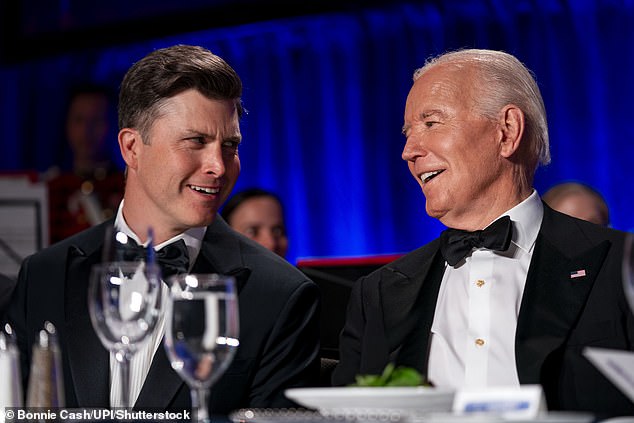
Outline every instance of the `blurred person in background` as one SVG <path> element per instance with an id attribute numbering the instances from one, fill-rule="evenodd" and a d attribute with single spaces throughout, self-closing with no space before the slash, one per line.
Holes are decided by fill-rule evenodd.
<path id="1" fill-rule="evenodd" d="M 282 201 L 275 193 L 259 188 L 250 188 L 237 193 L 230 198 L 222 209 L 221 215 L 232 228 L 241 233 L 282 257 L 286 257 L 288 246 L 288 241 Z"/>
<path id="2" fill-rule="evenodd" d="M 113 216 L 123 195 L 124 181 L 124 172 L 115 165 L 108 150 L 111 121 L 115 108 L 115 102 L 109 89 L 103 86 L 88 84 L 75 87 L 70 92 L 65 123 L 65 135 L 70 151 L 68 162 L 50 169 L 45 176 L 49 194 L 49 214 L 50 242 L 55 243 L 82 230 L 100 223 Z"/>
<path id="3" fill-rule="evenodd" d="M 610 226 L 609 211 L 606 201 L 599 192 L 588 185 L 576 182 L 566 182 L 551 187 L 542 197 L 544 202 L 554 209 L 561 212 L 574 217 L 604 226 Z"/>

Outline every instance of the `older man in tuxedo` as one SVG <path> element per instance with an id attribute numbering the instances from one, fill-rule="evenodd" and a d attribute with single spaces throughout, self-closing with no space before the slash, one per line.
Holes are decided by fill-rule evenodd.
<path id="1" fill-rule="evenodd" d="M 87 308 L 87 286 L 90 268 L 100 260 L 107 228 L 114 226 L 141 244 L 146 243 L 149 226 L 153 229 L 157 251 L 181 245 L 184 271 L 235 275 L 239 285 L 240 345 L 230 367 L 213 387 L 207 407 L 213 415 L 244 407 L 286 407 L 294 405 L 284 397 L 284 389 L 314 384 L 319 373 L 319 292 L 317 286 L 294 267 L 275 254 L 231 229 L 216 213 L 233 188 L 240 170 L 238 147 L 241 141 L 239 120 L 243 110 L 241 100 L 242 84 L 236 72 L 220 57 L 201 47 L 177 45 L 152 52 L 131 67 L 124 77 L 120 90 L 118 143 L 127 168 L 124 198 L 114 219 L 58 243 L 26 259 L 22 266 L 9 314 L 18 335 L 26 378 L 31 346 L 45 319 L 54 323 L 60 333 L 67 407 L 116 407 L 129 402 L 136 409 L 185 410 L 191 407 L 189 389 L 171 368 L 160 340 L 163 333 L 155 334 L 156 343 L 148 342 L 132 363 L 129 398 L 122 400 L 122 384 L 116 377 L 115 361 L 100 343 L 91 325 Z"/>
<path id="2" fill-rule="evenodd" d="M 417 70 L 406 102 L 403 131 L 406 141 L 402 156 L 426 198 L 426 212 L 449 228 L 437 239 L 356 282 L 352 292 L 345 325 L 340 338 L 340 362 L 333 375 L 334 385 L 352 383 L 356 374 L 379 373 L 388 362 L 418 368 L 435 386 L 483 388 L 490 386 L 543 385 L 549 409 L 588 410 L 603 415 L 634 414 L 634 405 L 583 356 L 583 349 L 588 346 L 634 350 L 634 320 L 624 297 L 621 274 L 624 234 L 564 215 L 543 204 L 532 184 L 537 166 L 550 162 L 549 143 L 545 110 L 539 89 L 529 70 L 511 54 L 488 50 L 462 50 L 441 55 Z"/>

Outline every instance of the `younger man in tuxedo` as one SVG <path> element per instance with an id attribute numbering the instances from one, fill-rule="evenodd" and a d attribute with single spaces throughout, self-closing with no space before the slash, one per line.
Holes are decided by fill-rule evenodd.
<path id="1" fill-rule="evenodd" d="M 545 108 L 537 85 L 530 73 L 516 58 L 503 52 L 484 50 L 462 50 L 439 56 L 414 73 L 414 82 L 406 102 L 403 131 L 406 141 L 402 156 L 426 197 L 426 212 L 449 227 L 441 237 L 358 281 L 353 288 L 340 344 L 340 362 L 333 375 L 334 385 L 353 383 L 356 374 L 380 373 L 388 362 L 418 368 L 435 386 L 456 387 L 518 386 L 522 384 L 542 384 L 550 409 L 587 410 L 604 415 L 634 414 L 634 405 L 581 354 L 586 346 L 634 350 L 634 320 L 624 297 L 621 273 L 624 234 L 558 213 L 542 203 L 532 184 L 536 167 L 550 161 Z"/>
<path id="2" fill-rule="evenodd" d="M 131 67 L 124 77 L 120 90 L 118 143 L 127 168 L 124 197 L 115 218 L 80 233 L 27 258 L 23 263 L 9 313 L 10 319 L 18 335 L 24 374 L 27 378 L 31 347 L 45 320 L 51 321 L 58 329 L 62 351 L 67 407 L 115 407 L 123 403 L 114 360 L 100 343 L 91 325 L 87 307 L 87 286 L 91 266 L 100 261 L 106 230 L 113 225 L 141 244 L 145 242 L 148 226 L 154 230 L 156 250 L 174 243 L 187 245 L 187 270 L 196 273 L 218 273 L 234 275 L 238 282 L 240 321 L 240 345 L 230 367 L 212 389 L 208 406 L 211 414 L 223 414 L 241 407 L 286 407 L 294 405 L 284 397 L 284 389 L 314 384 L 319 372 L 319 292 L 316 285 L 282 258 L 231 229 L 216 213 L 233 188 L 240 170 L 238 147 L 242 140 L 239 122 L 243 109 L 241 102 L 242 85 L 239 76 L 222 58 L 201 47 L 179 45 L 152 52 Z M 133 358 L 129 402 L 137 409 L 186 411 L 191 407 L 189 389 L 171 368 L 160 340 L 161 331 Z M 157 330 L 162 331 L 163 325 L 160 321 Z"/>

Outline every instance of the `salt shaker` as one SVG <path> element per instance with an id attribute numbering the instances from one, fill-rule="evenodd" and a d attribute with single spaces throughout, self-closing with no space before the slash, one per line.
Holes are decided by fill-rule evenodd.
<path id="1" fill-rule="evenodd" d="M 55 328 L 52 323 L 47 321 L 44 325 L 44 329 L 39 332 L 38 338 L 33 346 L 31 368 L 28 385 L 27 398 L 27 407 L 48 408 L 62 408 L 65 404 L 63 381 L 63 373 L 61 365 L 61 354 Z"/>

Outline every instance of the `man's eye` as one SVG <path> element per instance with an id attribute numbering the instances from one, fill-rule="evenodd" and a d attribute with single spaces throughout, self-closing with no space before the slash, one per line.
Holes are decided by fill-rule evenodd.
<path id="1" fill-rule="evenodd" d="M 225 141 L 224 143 L 223 141 L 223 146 L 226 147 L 234 149 L 236 149 L 238 148 L 239 142 L 235 141 Z"/>
<path id="2" fill-rule="evenodd" d="M 278 238 L 286 236 L 286 232 L 284 227 L 278 226 L 276 226 L 272 228 L 272 232 L 275 237 Z"/>
<path id="3" fill-rule="evenodd" d="M 199 137 L 193 137 L 187 138 L 191 141 L 198 144 L 204 144 L 205 142 L 205 138 L 201 136 Z"/>
<path id="4" fill-rule="evenodd" d="M 439 122 L 436 121 L 427 121 L 424 123 L 427 128 L 431 128 L 432 127 Z"/>

